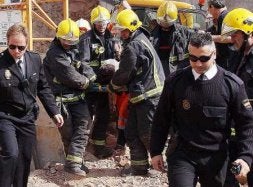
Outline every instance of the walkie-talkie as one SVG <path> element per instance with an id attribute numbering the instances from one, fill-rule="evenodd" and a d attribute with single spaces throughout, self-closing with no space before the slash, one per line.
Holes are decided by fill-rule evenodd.
<path id="1" fill-rule="evenodd" d="M 239 175 L 241 171 L 242 167 L 240 163 L 233 162 L 231 168 L 230 169 L 231 173 L 235 175 Z"/>

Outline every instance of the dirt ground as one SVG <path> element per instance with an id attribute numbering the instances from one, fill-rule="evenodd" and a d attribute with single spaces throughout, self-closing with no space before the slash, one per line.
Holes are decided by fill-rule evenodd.
<path id="1" fill-rule="evenodd" d="M 150 170 L 150 174 L 146 177 L 139 176 L 123 177 L 120 176 L 120 171 L 123 167 L 129 165 L 129 152 L 128 147 L 123 155 L 119 153 L 112 157 L 104 160 L 99 160 L 91 154 L 92 150 L 88 148 L 84 157 L 85 161 L 85 165 L 89 168 L 90 172 L 88 173 L 86 177 L 80 177 L 72 174 L 66 173 L 63 169 L 63 164 L 59 163 L 49 163 L 43 168 L 45 169 L 36 170 L 31 173 L 29 178 L 28 187 L 133 187 L 137 186 L 142 187 L 163 187 L 168 186 L 167 178 L 165 173 L 158 172 L 154 170 Z"/>

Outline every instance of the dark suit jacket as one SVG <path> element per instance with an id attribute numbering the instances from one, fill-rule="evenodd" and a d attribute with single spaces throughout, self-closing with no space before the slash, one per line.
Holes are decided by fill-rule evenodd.
<path id="1" fill-rule="evenodd" d="M 9 113 L 12 115 L 17 117 L 26 114 L 32 110 L 36 104 L 36 96 L 38 96 L 50 117 L 60 113 L 57 106 L 56 107 L 55 99 L 48 84 L 44 75 L 44 72 L 40 57 L 39 55 L 33 52 L 26 51 L 24 55 L 24 59 L 26 66 L 26 76 L 24 77 L 18 67 L 15 61 L 7 50 L 1 53 L 0 62 L 0 112 Z"/>

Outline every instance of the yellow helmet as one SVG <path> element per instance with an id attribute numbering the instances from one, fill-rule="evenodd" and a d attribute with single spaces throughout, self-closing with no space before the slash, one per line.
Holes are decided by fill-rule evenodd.
<path id="1" fill-rule="evenodd" d="M 103 7 L 98 5 L 98 6 L 94 8 L 91 12 L 91 22 L 92 24 L 96 22 L 104 21 L 108 21 L 109 23 L 110 19 L 110 13 L 107 9 Z"/>
<path id="2" fill-rule="evenodd" d="M 159 7 L 157 11 L 157 21 L 159 25 L 164 26 L 169 26 L 173 24 L 177 20 L 178 16 L 178 11 L 176 6 L 173 2 L 169 1 L 164 1 Z"/>
<path id="3" fill-rule="evenodd" d="M 73 45 L 77 43 L 79 40 L 79 29 L 77 25 L 74 21 L 70 19 L 67 19 L 60 22 L 57 28 L 56 37 L 62 39 L 66 41 L 68 41 L 69 45 Z"/>
<path id="4" fill-rule="evenodd" d="M 236 8 L 229 12 L 225 17 L 223 21 L 222 30 L 222 35 L 230 35 L 234 32 L 238 30 L 240 30 L 244 32 L 244 33 L 248 35 L 252 33 L 253 31 L 253 13 L 250 11 L 246 9 L 242 8 Z"/>
<path id="5" fill-rule="evenodd" d="M 117 26 L 115 27 L 118 27 L 122 29 L 127 29 L 131 31 L 132 32 L 136 31 L 142 24 L 142 23 L 139 19 L 135 12 L 130 9 L 125 9 L 118 13 L 117 18 Z"/>

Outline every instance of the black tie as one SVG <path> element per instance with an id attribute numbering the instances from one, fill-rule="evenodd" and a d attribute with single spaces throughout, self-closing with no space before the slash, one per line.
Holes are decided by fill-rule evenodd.
<path id="1" fill-rule="evenodd" d="M 21 66 L 22 60 L 19 60 L 17 63 L 19 69 L 22 75 L 24 76 L 24 74 L 23 70 Z"/>
<path id="2" fill-rule="evenodd" d="M 204 73 L 203 75 L 202 73 L 198 78 L 197 80 L 203 81 L 205 77 Z"/>

